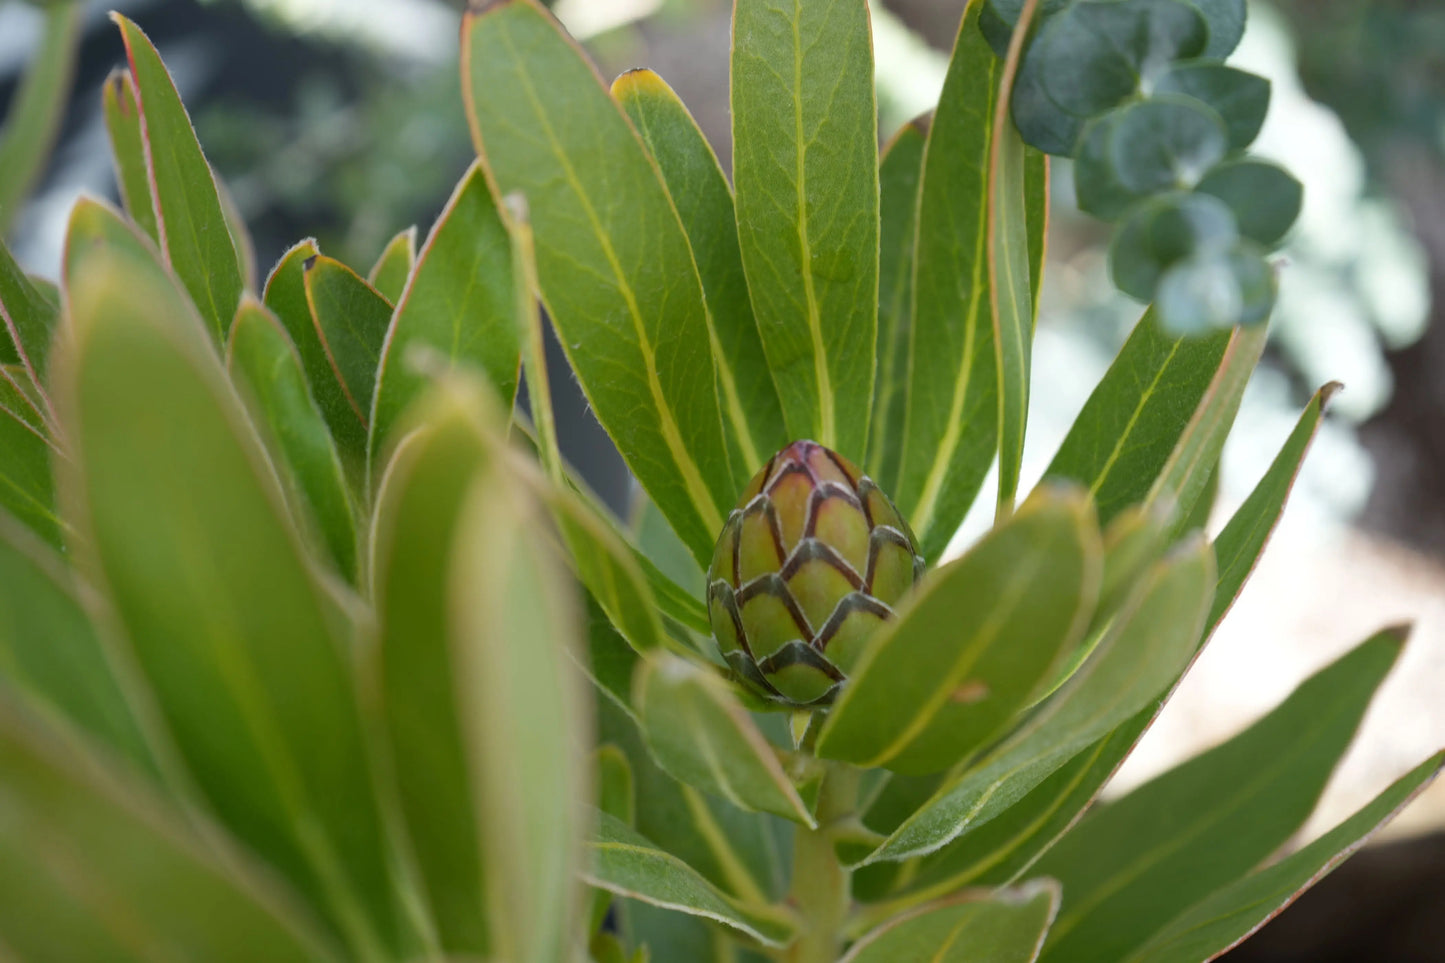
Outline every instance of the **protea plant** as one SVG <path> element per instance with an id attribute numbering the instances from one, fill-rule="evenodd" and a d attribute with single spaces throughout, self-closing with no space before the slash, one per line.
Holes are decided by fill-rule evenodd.
<path id="1" fill-rule="evenodd" d="M 263 278 L 158 55 L 135 24 L 117 16 L 129 62 L 104 85 L 103 104 L 126 214 L 89 199 L 74 208 L 59 285 L 26 276 L 0 246 L 0 306 L 7 331 L 0 413 L 0 954 L 39 960 L 673 961 L 1195 963 L 1223 953 L 1335 865 L 1435 775 L 1443 756 L 1428 758 L 1319 840 L 1278 858 L 1308 815 L 1407 634 L 1394 627 L 1366 640 L 1232 739 L 1106 805 L 1095 802 L 1238 594 L 1280 513 L 1332 389 L 1320 390 L 1254 491 L 1212 539 L 1199 531 L 1220 451 L 1264 342 L 1271 283 L 1255 284 L 1262 248 L 1240 118 L 1254 88 L 1220 67 L 1243 6 L 1156 0 L 968 4 L 937 110 L 877 146 L 869 20 L 865 0 L 736 0 L 732 57 L 732 182 L 685 108 L 655 73 L 633 70 L 609 86 L 536 0 L 489 0 L 463 14 L 461 78 L 478 155 L 418 250 L 406 230 L 364 271 L 301 241 Z M 1144 315 L 1030 494 L 1018 494 L 1048 187 L 1048 158 L 1024 144 L 1011 115 L 1034 143 L 1064 152 L 1113 145 L 1078 162 L 1123 220 L 1114 273 L 1170 303 Z M 559 453 L 543 356 L 542 307 L 643 494 L 629 523 L 603 509 Z M 993 527 L 955 559 L 944 550 L 997 464 Z M 1142 104 L 1141 77 L 1181 124 L 1152 131 L 1112 113 Z M 521 371 L 531 406 L 513 410 Z"/>

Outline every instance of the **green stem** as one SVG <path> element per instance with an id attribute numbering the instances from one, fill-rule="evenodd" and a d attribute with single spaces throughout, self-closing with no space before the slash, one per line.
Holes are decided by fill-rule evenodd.
<path id="1" fill-rule="evenodd" d="M 856 813 L 860 771 L 846 764 L 830 763 L 821 785 L 816 813 L 818 828 L 814 830 L 799 829 L 795 834 L 791 900 L 804 923 L 801 936 L 788 950 L 784 959 L 789 963 L 836 963 L 843 950 L 843 928 L 851 904 L 851 872 L 838 861 L 835 850 L 835 832 Z"/>

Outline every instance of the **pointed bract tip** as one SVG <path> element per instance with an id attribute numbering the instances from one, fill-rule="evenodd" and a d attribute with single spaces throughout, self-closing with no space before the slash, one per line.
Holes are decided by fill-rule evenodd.
<path id="1" fill-rule="evenodd" d="M 303 262 L 303 271 L 310 271 L 315 264 L 320 254 L 313 254 L 305 259 Z"/>
<path id="2" fill-rule="evenodd" d="M 1317 393 L 1320 399 L 1321 411 L 1325 410 L 1328 406 L 1336 394 L 1344 389 L 1344 383 L 1337 381 L 1330 381 L 1319 389 Z"/>
<path id="3" fill-rule="evenodd" d="M 1403 621 L 1383 627 L 1376 636 L 1387 636 L 1399 646 L 1403 646 L 1408 640 L 1414 629 L 1414 621 Z"/>
<path id="4" fill-rule="evenodd" d="M 646 67 L 635 67 L 621 73 L 612 83 L 611 90 L 615 97 L 625 93 L 635 91 L 644 91 L 659 92 L 669 90 L 668 86 L 654 70 Z"/>

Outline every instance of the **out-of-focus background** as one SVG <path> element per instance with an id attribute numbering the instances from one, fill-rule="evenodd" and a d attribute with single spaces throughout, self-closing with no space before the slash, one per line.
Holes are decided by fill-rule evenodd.
<path id="1" fill-rule="evenodd" d="M 1257 0 L 1235 61 L 1274 83 L 1269 119 L 1255 149 L 1281 161 L 1306 184 L 1305 209 L 1282 257 L 1282 291 L 1267 362 L 1251 386 L 1223 463 L 1217 514 L 1222 520 L 1262 473 L 1311 391 L 1331 379 L 1345 383 L 1298 482 L 1289 510 L 1245 595 L 1116 784 L 1123 789 L 1228 736 L 1284 696 L 1301 678 L 1383 624 L 1413 620 L 1414 637 L 1305 835 L 1335 822 L 1445 740 L 1445 4 L 1437 0 Z M 456 75 L 458 0 L 105 0 L 85 6 L 76 85 L 55 155 L 28 204 L 8 218 L 7 239 L 28 270 L 55 275 L 65 217 L 78 192 L 115 197 L 100 111 L 99 84 L 124 55 L 104 11 L 117 7 L 147 29 L 175 76 L 205 147 L 255 234 L 262 271 L 297 239 L 314 235 L 328 253 L 364 267 L 398 229 L 416 223 L 423 234 L 472 156 Z M 1445 785 L 1436 784 L 1372 847 L 1229 958 L 1235 961 L 1445 962 Z M 1105 270 L 1107 229 L 1074 211 L 1068 166 L 1057 164 L 1026 471 L 1036 478 L 1142 308 L 1114 291 Z M 728 58 L 730 4 L 724 0 L 555 0 L 556 15 L 587 45 L 607 78 L 639 64 L 657 69 L 688 103 L 727 166 L 729 157 Z M 888 0 L 873 3 L 882 137 L 935 102 L 964 0 Z M 619 510 L 629 501 L 626 473 L 573 390 L 563 445 Z M 40 43 L 43 13 L 27 3 L 0 0 L 0 117 Z"/>

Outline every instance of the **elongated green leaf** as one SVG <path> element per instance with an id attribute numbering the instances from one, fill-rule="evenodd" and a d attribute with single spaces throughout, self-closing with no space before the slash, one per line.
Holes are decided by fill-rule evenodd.
<path id="1" fill-rule="evenodd" d="M 662 768 L 679 780 L 725 799 L 742 809 L 775 813 L 812 828 L 816 825 L 774 751 L 730 688 L 718 676 L 683 659 L 666 658 L 645 661 L 635 677 L 633 702 L 650 747 Z"/>
<path id="2" fill-rule="evenodd" d="M 40 384 L 47 369 L 47 359 L 59 313 L 57 307 L 47 300 L 21 269 L 4 243 L 0 240 L 0 323 L 4 324 L 7 337 L 0 338 L 0 361 L 8 363 L 20 362 L 36 384 Z"/>
<path id="3" fill-rule="evenodd" d="M 320 255 L 307 259 L 302 269 L 306 298 L 320 342 L 330 362 L 334 378 L 338 380 L 355 417 L 365 426 L 370 412 L 383 348 L 393 309 L 387 301 L 351 269 L 337 260 Z"/>
<path id="4" fill-rule="evenodd" d="M 85 555 L 106 587 L 130 647 L 198 794 L 231 830 L 299 888 L 362 959 L 417 950 L 413 928 L 400 904 L 368 763 L 340 613 L 316 581 L 283 508 L 282 494 L 197 318 L 176 286 L 141 271 L 120 251 L 95 247 L 73 253 L 68 292 L 74 338 L 59 385 L 64 426 L 77 454 L 62 476 L 71 517 L 85 519 Z"/>
<path id="5" fill-rule="evenodd" d="M 1231 336 L 1227 331 L 1202 337 L 1171 337 L 1164 333 L 1150 310 L 1144 316 L 1083 408 L 1045 474 L 1046 478 L 1070 479 L 1088 487 L 1095 500 L 1101 525 L 1106 525 L 1123 508 L 1144 500 L 1161 474 L 1222 363 Z"/>
<path id="6" fill-rule="evenodd" d="M 910 521 L 926 561 L 936 561 L 958 527 L 982 483 L 998 447 L 998 383 L 988 272 L 988 175 L 1001 65 L 977 26 L 983 0 L 969 0 L 925 149 L 918 217 L 909 348 L 908 400 L 895 501 Z"/>
<path id="7" fill-rule="evenodd" d="M 62 558 L 9 517 L 0 514 L 0 679 L 31 697 L 122 758 L 143 769 L 155 772 L 150 750 L 124 694 L 116 672 L 82 604 L 80 587 Z"/>
<path id="8" fill-rule="evenodd" d="M 966 555 L 936 572 L 907 600 L 895 619 L 866 646 L 848 684 L 818 737 L 817 754 L 869 768 L 882 766 L 909 773 L 937 771 L 953 766 L 998 735 L 1029 702 L 1035 690 L 1078 643 L 1091 613 L 1098 589 L 1102 551 L 1090 504 L 1077 492 L 1042 492 L 1023 506 L 1013 520 L 994 529 Z"/>
<path id="9" fill-rule="evenodd" d="M 110 142 L 120 198 L 128 215 L 153 241 L 159 242 L 159 235 L 149 181 L 140 111 L 133 79 L 128 70 L 118 68 L 109 75 L 103 89 L 102 100 L 103 114 Z"/>
<path id="10" fill-rule="evenodd" d="M 1214 544 L 1218 568 L 1219 584 L 1208 622 L 1210 632 L 1219 623 L 1240 592 L 1276 525 L 1330 398 L 1340 387 L 1338 383 L 1329 383 L 1316 393 L 1265 474 L 1221 531 Z"/>
<path id="11" fill-rule="evenodd" d="M 59 0 L 45 6 L 43 32 L 34 50 L 22 81 L 12 95 L 0 134 L 0 235 L 5 234 L 17 215 L 27 195 L 39 179 L 59 133 L 72 83 L 83 18 L 83 4 L 69 0 Z"/>
<path id="12" fill-rule="evenodd" d="M 346 578 L 355 580 L 357 573 L 357 534 L 354 513 L 336 446 L 310 394 L 298 354 L 275 315 L 247 293 L 229 332 L 226 363 L 233 380 L 248 400 L 293 497 L 299 517 L 314 523 L 329 555 Z"/>
<path id="13" fill-rule="evenodd" d="M 1183 542 L 1142 584 L 1131 607 L 1117 619 L 1088 662 L 1023 727 L 975 765 L 953 777 L 878 848 L 866 861 L 895 860 L 930 853 L 1003 811 L 1095 741 L 1126 721 L 1168 689 L 1193 655 L 1212 594 L 1214 579 L 1213 555 L 1200 539 Z"/>
<path id="14" fill-rule="evenodd" d="M 812 439 L 855 460 L 864 459 L 872 401 L 877 327 L 879 195 L 876 107 L 869 16 L 865 0 L 739 0 L 734 7 L 732 60 L 733 173 L 737 190 L 737 219 L 743 264 L 762 339 L 791 437 Z"/>
<path id="15" fill-rule="evenodd" d="M 215 184 L 225 220 L 236 254 L 244 292 L 254 290 L 257 284 L 257 264 L 254 240 L 246 224 L 241 211 L 225 182 L 213 170 L 212 175 Z"/>
<path id="16" fill-rule="evenodd" d="M 1127 963 L 1194 963 L 1211 960 L 1252 934 L 1357 850 L 1373 834 L 1431 782 L 1445 764 L 1445 753 L 1437 753 L 1396 781 L 1362 809 L 1311 844 L 1272 865 L 1221 888 L 1170 923 L 1127 959 Z"/>
<path id="17" fill-rule="evenodd" d="M 308 239 L 296 244 L 285 253 L 270 274 L 265 285 L 263 299 L 265 304 L 282 322 L 298 351 L 310 390 L 343 456 L 352 459 L 365 451 L 367 434 L 350 403 L 332 365 L 313 318 L 304 280 L 305 264 L 319 254 L 314 240 Z"/>
<path id="18" fill-rule="evenodd" d="M 908 352 L 919 187 L 929 119 L 920 117 L 904 125 L 883 148 L 880 163 L 880 266 L 877 351 L 872 423 L 869 434 L 868 474 L 889 493 L 896 489 L 897 463 L 902 444 L 908 390 Z"/>
<path id="19" fill-rule="evenodd" d="M 343 958 L 248 855 L 227 846 L 215 828 L 204 838 L 193 829 L 199 817 L 160 802 L 139 786 L 122 782 L 92 759 L 79 756 L 70 740 L 60 739 L 0 697 L 0 795 L 7 816 L 0 824 L 0 944 L 13 959 L 74 961 L 81 963 L 148 963 L 159 960 L 195 959 L 231 963 L 261 959 L 283 963 L 316 963 Z"/>
<path id="20" fill-rule="evenodd" d="M 608 743 L 600 746 L 592 755 L 592 767 L 597 783 L 596 796 L 598 809 L 629 826 L 635 826 L 636 804 L 635 789 L 631 766 L 626 753 L 618 746 Z M 591 889 L 591 911 L 587 931 L 593 938 L 594 956 L 597 935 L 605 923 L 608 912 L 614 902 L 611 894 L 603 890 Z"/>
<path id="21" fill-rule="evenodd" d="M 1039 881 L 1015 890 L 1001 890 L 991 894 L 969 893 L 930 905 L 883 926 L 854 945 L 839 963 L 973 963 L 984 959 L 992 963 L 1032 963 L 1036 956 L 1060 902 L 1059 887 L 1051 881 Z"/>
<path id="22" fill-rule="evenodd" d="M 457 526 L 452 568 L 447 580 L 452 654 L 458 668 L 455 691 L 463 712 L 470 777 L 476 793 L 476 821 L 488 835 L 483 851 L 492 944 L 496 958 L 523 963 L 550 963 L 571 958 L 585 915 L 582 887 L 577 882 L 588 818 L 582 807 L 592 791 L 586 751 L 591 747 L 591 707 L 581 678 L 572 669 L 582 630 L 575 592 L 551 546 L 535 536 L 543 516 L 518 476 L 495 470 L 472 484 Z"/>
<path id="23" fill-rule="evenodd" d="M 782 411 L 755 320 L 742 260 L 732 192 L 715 154 L 685 106 L 669 86 L 653 71 L 641 69 L 624 73 L 613 84 L 612 93 L 632 121 L 657 164 L 693 250 L 712 323 L 710 329 L 720 399 L 729 441 L 746 474 L 788 443 Z"/>
<path id="24" fill-rule="evenodd" d="M 1030 268 L 1030 291 L 1034 326 L 1037 324 L 1042 279 L 1047 249 L 1047 235 L 1050 222 L 1049 209 L 1051 192 L 1050 187 L 1050 156 L 1032 147 L 1025 146 L 1024 179 L 1026 218 L 1028 229 L 1028 261 Z"/>
<path id="25" fill-rule="evenodd" d="M 53 546 L 60 547 L 68 525 L 56 514 L 54 484 L 51 472 L 51 461 L 56 449 L 24 413 L 32 411 L 29 400 L 8 380 L 0 378 L 0 451 L 4 455 L 0 462 L 0 505 Z"/>
<path id="26" fill-rule="evenodd" d="M 376 386 L 370 416 L 370 450 L 374 461 L 398 415 L 424 384 L 423 377 L 408 365 L 408 353 L 423 345 L 450 362 L 475 366 L 485 374 L 506 409 L 510 409 L 518 384 L 519 332 L 515 311 L 518 297 L 508 235 L 481 164 L 476 163 L 461 179 L 423 246 L 415 268 L 387 329 L 379 365 L 375 370 Z"/>
<path id="27" fill-rule="evenodd" d="M 1044 961 L 1117 961 L 1141 945 L 1177 914 L 1254 868 L 1285 843 L 1311 813 L 1332 770 L 1348 746 L 1375 691 L 1402 649 L 1404 632 L 1387 630 L 1366 642 L 1301 684 L 1281 705 L 1234 738 L 1160 776 L 1121 799 L 1091 812 L 1038 862 L 1034 871 L 1061 880 L 1065 900 L 1043 954 Z"/>
<path id="28" fill-rule="evenodd" d="M 368 273 L 367 280 L 381 295 L 394 304 L 399 302 L 416 258 L 416 228 L 414 224 L 395 235 L 388 243 Z"/>
<path id="29" fill-rule="evenodd" d="M 141 116 L 141 131 L 157 223 L 159 242 L 168 263 L 180 279 L 218 342 L 222 342 L 238 305 L 243 285 L 242 267 L 230 234 L 215 180 L 200 147 L 181 99 L 155 48 L 135 24 L 117 12 L 112 14 L 125 43 Z"/>
<path id="30" fill-rule="evenodd" d="M 788 914 L 780 910 L 744 909 L 676 857 L 658 848 L 647 839 L 606 813 L 598 813 L 599 824 L 596 836 L 588 845 L 592 864 L 582 873 L 587 882 L 616 894 L 721 923 L 770 946 L 784 946 L 793 936 L 795 927 Z"/>
<path id="31" fill-rule="evenodd" d="M 715 387 L 706 305 L 687 239 L 658 172 L 635 131 L 580 52 L 535 0 L 505 0 L 469 11 L 463 23 L 462 70 L 469 117 L 479 153 L 502 193 L 524 192 L 536 235 L 537 268 L 541 291 L 563 347 L 596 414 L 633 471 L 702 565 L 706 565 L 726 512 L 746 481 L 746 466 L 729 466 Z"/>

